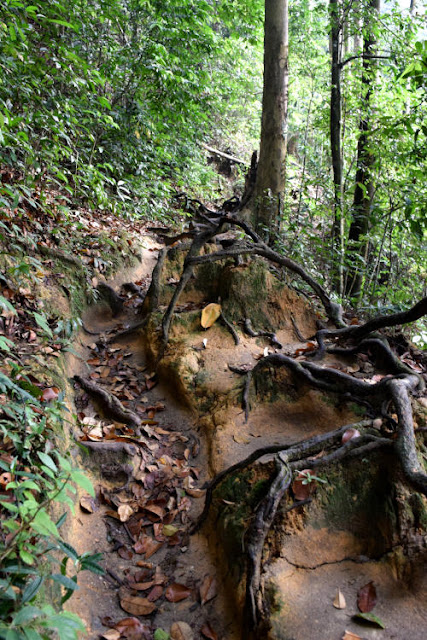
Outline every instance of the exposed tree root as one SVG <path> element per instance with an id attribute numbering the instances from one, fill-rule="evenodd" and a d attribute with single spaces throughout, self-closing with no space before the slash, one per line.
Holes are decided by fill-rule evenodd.
<path id="1" fill-rule="evenodd" d="M 152 273 L 151 282 L 141 308 L 140 314 L 143 318 L 157 308 L 159 303 L 160 287 L 160 280 L 165 260 L 168 250 L 164 247 L 159 253 L 157 261 Z"/>
<path id="2" fill-rule="evenodd" d="M 105 283 L 99 283 L 96 289 L 103 300 L 110 306 L 112 313 L 113 317 L 115 317 L 123 311 L 124 301 L 115 291 L 111 286 Z"/>
<path id="3" fill-rule="evenodd" d="M 240 339 L 234 327 L 233 326 L 225 316 L 223 312 L 221 312 L 220 318 L 223 323 L 232 335 L 234 342 L 236 346 L 240 344 Z"/>
<path id="4" fill-rule="evenodd" d="M 276 444 L 260 448 L 253 452 L 247 457 L 224 470 L 218 474 L 207 486 L 204 509 L 202 513 L 192 527 L 190 531 L 191 534 L 195 533 L 202 525 L 206 519 L 211 505 L 214 491 L 219 484 L 227 477 L 231 474 L 247 467 L 258 460 L 267 455 L 276 454 L 280 452 L 286 452 L 290 461 L 295 462 L 301 459 L 307 464 L 307 458 L 317 455 L 321 450 L 326 452 L 331 448 L 337 446 L 341 441 L 343 433 L 350 428 L 359 429 L 367 428 L 372 426 L 372 420 L 364 420 L 356 423 L 345 425 L 333 431 L 324 434 L 318 435 L 303 441 L 292 444 Z M 313 465 L 315 461 L 310 461 L 310 465 Z M 353 447 L 355 442 L 359 439 L 353 440 Z"/>
<path id="5" fill-rule="evenodd" d="M 141 420 L 137 414 L 125 408 L 119 400 L 114 395 L 109 393 L 91 380 L 75 375 L 73 379 L 83 388 L 100 407 L 110 418 L 135 428 L 139 427 L 141 424 Z"/>
<path id="6" fill-rule="evenodd" d="M 267 331 L 262 331 L 256 332 L 253 328 L 250 319 L 246 318 L 244 321 L 244 329 L 247 334 L 252 337 L 260 337 L 264 336 L 269 338 L 271 345 L 276 347 L 280 349 L 282 348 L 282 344 L 278 341 L 276 336 L 274 333 Z"/>
<path id="7" fill-rule="evenodd" d="M 262 552 L 266 538 L 275 516 L 278 507 L 282 498 L 288 489 L 292 481 L 292 472 L 288 464 L 286 454 L 279 454 L 276 458 L 277 473 L 265 497 L 257 509 L 254 520 L 248 531 L 246 538 L 247 561 L 246 592 L 245 606 L 243 618 L 242 638 L 249 640 L 259 637 L 259 630 L 263 620 L 262 614 L 263 610 L 262 595 L 260 589 Z"/>

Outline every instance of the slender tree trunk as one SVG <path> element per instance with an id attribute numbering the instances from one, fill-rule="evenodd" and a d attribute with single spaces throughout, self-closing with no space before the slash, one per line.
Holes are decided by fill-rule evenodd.
<path id="1" fill-rule="evenodd" d="M 287 136 L 288 86 L 288 0 L 265 0 L 264 55 L 264 77 L 260 152 L 256 180 L 253 205 L 255 226 L 258 233 L 266 239 L 270 237 L 273 230 L 278 228 L 282 217 L 285 186 L 285 168 Z"/>
<path id="2" fill-rule="evenodd" d="M 341 35 L 342 27 L 340 17 L 340 11 L 339 0 L 330 0 L 330 10 L 331 30 L 330 37 L 331 59 L 331 90 L 330 113 L 330 136 L 334 189 L 334 216 L 333 233 L 334 269 L 340 295 L 343 291 L 343 272 L 344 238 L 343 191 L 343 170 L 341 144 L 341 111 L 342 107 L 341 94 L 341 64 L 342 50 Z"/>
<path id="3" fill-rule="evenodd" d="M 375 52 L 376 38 L 373 32 L 372 25 L 379 13 L 380 7 L 380 0 L 370 0 L 368 12 L 365 19 L 365 33 L 363 50 L 362 93 L 361 116 L 359 126 L 359 140 L 358 138 L 356 181 L 353 204 L 352 219 L 349 231 L 349 247 L 348 256 L 350 265 L 347 276 L 346 285 L 346 294 L 354 297 L 360 294 L 363 277 L 363 270 L 361 266 L 366 256 L 367 243 L 366 236 L 369 230 L 370 214 L 374 193 L 373 170 L 376 158 L 370 146 L 370 112 L 372 108 L 372 93 L 376 75 L 377 62 L 372 57 Z"/>

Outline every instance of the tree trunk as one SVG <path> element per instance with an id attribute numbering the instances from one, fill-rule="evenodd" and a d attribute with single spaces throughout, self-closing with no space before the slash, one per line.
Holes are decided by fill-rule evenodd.
<path id="1" fill-rule="evenodd" d="M 288 87 L 288 0 L 265 0 L 264 55 L 264 76 L 260 152 L 254 194 L 253 209 L 255 226 L 258 233 L 268 241 L 273 230 L 278 228 L 282 214 L 285 186 L 285 169 L 287 133 Z"/>
<path id="2" fill-rule="evenodd" d="M 369 10 L 365 18 L 363 57 L 361 116 L 359 126 L 359 134 L 357 154 L 357 165 L 352 217 L 349 233 L 349 248 L 347 256 L 350 265 L 347 276 L 346 285 L 346 294 L 354 297 L 360 294 L 363 277 L 362 266 L 366 257 L 367 243 L 366 236 L 369 230 L 370 214 L 374 193 L 373 170 L 376 158 L 370 147 L 370 116 L 372 92 L 376 74 L 377 62 L 372 57 L 375 52 L 376 38 L 373 32 L 372 25 L 379 13 L 380 7 L 380 0 L 369 0 Z"/>
<path id="3" fill-rule="evenodd" d="M 339 0 L 330 0 L 330 12 L 331 28 L 330 37 L 331 59 L 331 91 L 330 114 L 330 137 L 334 187 L 334 213 L 333 236 L 334 270 L 340 295 L 343 290 L 343 271 L 344 237 L 343 194 L 343 171 L 341 145 L 341 60 L 342 53 L 341 38 L 342 28 L 340 14 Z"/>

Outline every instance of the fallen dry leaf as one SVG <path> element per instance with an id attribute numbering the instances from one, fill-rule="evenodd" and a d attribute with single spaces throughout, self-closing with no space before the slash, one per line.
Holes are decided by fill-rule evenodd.
<path id="1" fill-rule="evenodd" d="M 341 640 L 362 640 L 362 638 L 358 635 L 346 630 L 344 635 Z"/>
<path id="2" fill-rule="evenodd" d="M 337 593 L 333 602 L 333 606 L 338 609 L 345 609 L 346 607 L 346 602 L 344 596 L 340 590 L 338 589 Z"/>
<path id="3" fill-rule="evenodd" d="M 123 559 L 127 560 L 131 560 L 133 558 L 133 554 L 131 550 L 123 546 L 124 547 L 120 547 L 117 552 L 119 556 Z"/>
<path id="4" fill-rule="evenodd" d="M 150 592 L 147 598 L 150 602 L 154 602 L 158 599 L 163 595 L 163 587 L 159 585 L 155 585 Z"/>
<path id="5" fill-rule="evenodd" d="M 12 474 L 9 472 L 4 472 L 0 474 L 0 485 L 2 488 L 6 487 L 7 484 L 12 481 Z"/>
<path id="6" fill-rule="evenodd" d="M 361 434 L 360 433 L 357 429 L 353 428 L 349 428 L 343 433 L 342 438 L 342 444 L 344 444 L 349 441 L 353 439 L 359 438 Z"/>
<path id="7" fill-rule="evenodd" d="M 98 508 L 96 501 L 92 496 L 88 495 L 85 495 L 81 497 L 80 502 L 80 508 L 85 512 L 90 513 L 94 513 Z"/>
<path id="8" fill-rule="evenodd" d="M 57 398 L 59 394 L 59 389 L 55 387 L 50 387 L 52 388 L 45 388 L 42 393 L 41 396 L 41 400 L 47 402 L 48 402 Z"/>
<path id="9" fill-rule="evenodd" d="M 120 604 L 123 610 L 133 615 L 137 616 L 141 616 L 150 615 L 157 608 L 155 604 L 151 602 L 146 598 L 138 596 L 131 596 L 129 593 L 120 598 Z"/>
<path id="10" fill-rule="evenodd" d="M 190 488 L 190 487 L 185 489 L 186 493 L 192 497 L 197 499 L 200 498 L 204 497 L 206 493 L 206 490 L 198 488 Z"/>
<path id="11" fill-rule="evenodd" d="M 113 626 L 120 632 L 121 636 L 129 640 L 150 640 L 152 637 L 151 631 L 149 627 L 136 618 L 132 617 L 128 617 L 121 620 Z"/>
<path id="12" fill-rule="evenodd" d="M 177 583 L 173 583 L 167 587 L 165 594 L 166 599 L 171 602 L 175 603 L 188 598 L 192 591 L 186 586 L 182 584 Z"/>
<path id="13" fill-rule="evenodd" d="M 300 472 L 295 480 L 292 485 L 292 489 L 294 494 L 295 500 L 305 500 L 314 492 L 316 485 L 316 481 L 307 482 L 307 475 L 312 473 L 312 469 L 305 469 Z"/>
<path id="14" fill-rule="evenodd" d="M 201 316 L 201 326 L 206 329 L 212 326 L 221 314 L 221 305 L 215 303 L 211 303 L 206 306 L 202 311 Z"/>
<path id="15" fill-rule="evenodd" d="M 152 581 L 145 582 L 141 582 L 129 583 L 129 585 L 133 590 L 140 591 L 144 591 L 152 588 L 154 584 L 154 580 L 150 580 Z"/>
<path id="16" fill-rule="evenodd" d="M 134 512 L 132 508 L 127 504 L 123 504 L 118 507 L 118 512 L 120 520 L 120 521 L 125 522 L 132 516 Z"/>
<path id="17" fill-rule="evenodd" d="M 214 598 L 217 594 L 217 585 L 216 578 L 208 575 L 205 578 L 200 588 L 200 599 L 202 605 Z"/>
<path id="18" fill-rule="evenodd" d="M 377 599 L 376 589 L 372 580 L 368 583 L 360 588 L 357 594 L 357 605 L 359 609 L 362 613 L 367 613 L 371 611 L 375 606 Z"/>
<path id="19" fill-rule="evenodd" d="M 178 621 L 173 623 L 170 630 L 170 634 L 171 640 L 194 640 L 194 635 L 192 630 L 188 623 L 182 621 Z"/>
<path id="20" fill-rule="evenodd" d="M 115 629 L 110 629 L 101 635 L 101 637 L 105 640 L 119 640 L 120 636 L 121 636 L 120 632 Z"/>
<path id="21" fill-rule="evenodd" d="M 204 623 L 200 630 L 202 635 L 209 640 L 218 640 L 218 636 L 211 626 L 207 621 L 206 623 Z"/>

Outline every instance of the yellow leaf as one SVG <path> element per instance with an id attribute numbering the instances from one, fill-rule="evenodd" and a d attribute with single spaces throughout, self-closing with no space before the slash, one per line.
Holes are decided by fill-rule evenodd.
<path id="1" fill-rule="evenodd" d="M 211 327 L 221 314 L 222 309 L 220 304 L 215 303 L 211 303 L 206 306 L 202 311 L 201 318 L 201 325 L 204 329 Z"/>

